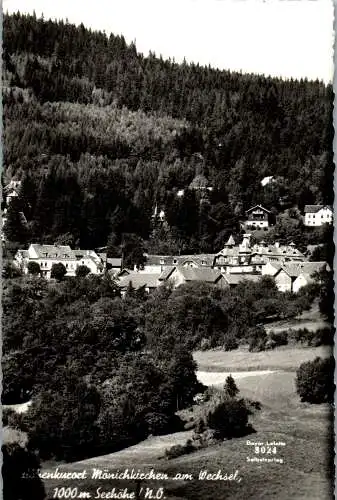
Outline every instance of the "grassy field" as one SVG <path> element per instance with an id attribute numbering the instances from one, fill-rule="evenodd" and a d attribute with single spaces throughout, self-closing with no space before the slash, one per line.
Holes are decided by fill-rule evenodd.
<path id="1" fill-rule="evenodd" d="M 324 357 L 328 356 L 332 352 L 330 347 L 292 347 L 285 346 L 274 350 L 259 352 L 250 352 L 245 349 L 240 349 L 232 351 L 213 350 L 211 351 L 198 351 L 194 353 L 194 358 L 198 365 L 199 371 L 228 372 L 237 371 L 274 370 L 295 371 L 299 367 L 301 363 L 312 360 L 317 356 Z"/>
<path id="2" fill-rule="evenodd" d="M 143 489 L 139 498 L 145 498 L 146 487 L 152 489 L 152 498 L 160 498 L 161 492 L 158 488 L 164 487 L 163 498 L 174 500 L 272 499 L 281 500 L 298 499 L 323 500 L 332 498 L 331 483 L 327 473 L 330 464 L 328 443 L 331 411 L 327 405 L 312 405 L 301 403 L 295 391 L 295 373 L 289 369 L 292 363 L 297 367 L 303 360 L 312 359 L 318 355 L 325 355 L 324 349 L 310 349 L 275 351 L 269 353 L 275 357 L 263 362 L 258 353 L 220 353 L 216 352 L 196 353 L 196 359 L 203 361 L 205 368 L 218 361 L 218 367 L 228 365 L 227 360 L 218 356 L 229 355 L 235 372 L 257 366 L 278 365 L 289 370 L 244 376 L 236 380 L 241 395 L 262 402 L 262 410 L 250 418 L 255 432 L 243 438 L 229 440 L 224 442 L 169 461 L 163 458 L 165 449 L 173 444 L 182 443 L 191 435 L 190 431 L 162 437 L 151 437 L 142 443 L 120 452 L 63 466 L 65 470 L 70 471 L 86 469 L 90 475 L 93 467 L 107 468 L 110 472 L 127 468 L 145 471 L 151 469 L 168 474 L 169 479 L 157 481 L 146 480 L 140 485 Z M 79 490 L 88 492 L 94 499 L 98 486 L 107 493 L 114 487 L 118 489 L 128 488 L 129 494 L 135 490 L 136 481 L 108 480 L 94 480 L 89 478 L 85 480 L 68 482 L 66 486 L 77 486 Z M 278 447 L 276 457 L 283 459 L 284 463 L 264 463 L 248 462 L 247 458 L 267 456 L 254 454 L 254 447 L 247 445 L 247 440 L 264 443 L 273 441 L 284 442 L 286 446 Z M 206 469 L 210 474 L 221 470 L 223 474 L 237 472 L 242 481 L 198 480 L 199 472 Z M 53 487 L 65 486 L 65 481 L 49 480 L 45 482 L 49 500 L 53 497 Z M 173 479 L 177 473 L 192 474 L 193 480 Z"/>

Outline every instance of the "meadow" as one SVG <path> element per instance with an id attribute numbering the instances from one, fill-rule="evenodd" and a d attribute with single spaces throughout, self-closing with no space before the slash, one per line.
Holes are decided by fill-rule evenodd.
<path id="1" fill-rule="evenodd" d="M 298 367 L 302 361 L 328 354 L 324 348 L 282 349 L 269 353 L 217 352 L 194 353 L 201 369 L 210 368 L 215 362 L 218 370 L 225 369 L 230 360 L 234 373 L 241 370 L 241 374 L 236 380 L 241 396 L 260 401 L 263 407 L 250 418 L 255 432 L 245 437 L 229 440 L 172 460 L 166 460 L 164 456 L 165 450 L 174 444 L 183 444 L 191 435 L 191 431 L 159 437 L 149 437 L 146 441 L 116 453 L 66 465 L 59 465 L 60 469 L 70 471 L 87 469 L 88 473 L 95 467 L 106 468 L 110 471 L 122 470 L 126 468 L 146 471 L 152 469 L 167 473 L 171 479 L 160 481 L 145 480 L 141 484 L 142 489 L 139 498 L 145 498 L 146 488 L 152 489 L 152 498 L 162 494 L 160 487 L 164 488 L 162 497 L 174 500 L 257 499 L 270 499 L 285 500 L 291 499 L 322 500 L 332 498 L 332 481 L 329 475 L 331 464 L 330 421 L 333 413 L 328 405 L 311 405 L 300 402 L 295 390 L 295 373 L 291 368 Z M 119 489 L 128 488 L 129 493 L 135 492 L 137 482 L 122 480 L 88 480 L 72 481 L 71 487 L 77 486 L 79 490 L 88 492 L 94 499 L 98 486 L 108 493 L 113 487 Z M 247 440 L 261 443 L 282 442 L 286 445 L 278 447 L 276 457 L 284 463 L 269 463 L 249 462 L 246 458 L 262 458 L 268 455 L 255 454 L 253 446 L 247 446 Z M 242 481 L 207 481 L 198 479 L 200 471 L 205 470 L 212 474 L 221 469 L 222 473 L 234 474 L 236 470 Z M 53 487 L 60 486 L 60 481 L 49 480 L 45 482 L 49 500 L 54 497 Z M 276 368 L 280 371 L 243 375 L 243 370 Z M 193 480 L 173 480 L 177 473 L 192 474 Z"/>

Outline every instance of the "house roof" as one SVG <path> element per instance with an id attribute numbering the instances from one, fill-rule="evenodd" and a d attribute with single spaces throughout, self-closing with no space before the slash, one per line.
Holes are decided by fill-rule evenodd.
<path id="1" fill-rule="evenodd" d="M 270 211 L 262 206 L 261 205 L 257 205 L 247 210 L 246 213 L 248 213 L 258 208 L 259 209 L 260 209 L 266 212 L 266 213 L 270 213 Z"/>
<path id="2" fill-rule="evenodd" d="M 111 265 L 113 267 L 120 268 L 122 263 L 122 259 L 120 258 L 107 258 L 107 263 Z"/>
<path id="3" fill-rule="evenodd" d="M 69 245 L 49 245 L 31 244 L 31 246 L 37 254 L 38 258 L 49 259 L 75 260 L 76 256 L 75 251 L 72 250 Z"/>
<path id="4" fill-rule="evenodd" d="M 210 283 L 214 283 L 221 279 L 222 275 L 219 271 L 214 269 L 208 268 L 196 268 L 177 266 L 170 271 L 167 275 L 169 277 L 172 273 L 174 269 L 181 273 L 186 281 L 200 281 Z M 160 280 L 167 279 L 167 278 L 163 278 L 163 273 Z"/>
<path id="5" fill-rule="evenodd" d="M 330 269 L 327 263 L 322 261 L 323 262 L 290 262 L 283 264 L 282 268 L 290 277 L 295 278 L 303 274 L 311 276 L 316 272 L 326 269 L 328 270 Z"/>
<path id="6" fill-rule="evenodd" d="M 176 268 L 175 266 L 169 266 L 160 274 L 159 279 L 161 281 L 166 281 L 172 273 Z"/>
<path id="7" fill-rule="evenodd" d="M 304 212 L 305 213 L 316 213 L 320 211 L 321 209 L 326 208 L 331 209 L 329 210 L 333 211 L 332 207 L 329 205 L 305 205 Z"/>
<path id="8" fill-rule="evenodd" d="M 234 273 L 230 274 L 223 274 L 223 277 L 228 284 L 233 286 L 238 284 L 244 281 L 248 281 L 257 282 L 261 279 L 261 275 L 257 274 Z"/>
<path id="9" fill-rule="evenodd" d="M 267 256 L 286 257 L 298 258 L 305 259 L 304 255 L 292 244 L 288 245 L 253 245 L 252 249 L 254 253 Z"/>
<path id="10" fill-rule="evenodd" d="M 235 241 L 232 235 L 231 234 L 228 240 L 225 244 L 225 248 L 227 246 L 235 246 Z"/>
<path id="11" fill-rule="evenodd" d="M 200 254 L 196 255 L 181 255 L 177 256 L 169 255 L 147 255 L 147 259 L 145 265 L 158 265 L 156 266 L 162 265 L 169 266 L 182 265 L 188 261 L 192 261 L 199 265 L 212 266 L 214 260 L 215 254 Z"/>
<path id="12" fill-rule="evenodd" d="M 131 282 L 132 286 L 136 289 L 143 287 L 154 288 L 159 287 L 158 277 L 159 279 L 159 273 L 147 273 L 131 272 L 127 275 L 119 278 L 119 286 L 122 288 L 127 288 Z"/>

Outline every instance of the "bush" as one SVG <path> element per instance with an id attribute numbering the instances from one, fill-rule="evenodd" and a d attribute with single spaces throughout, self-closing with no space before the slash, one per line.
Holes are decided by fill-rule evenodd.
<path id="1" fill-rule="evenodd" d="M 265 350 L 266 346 L 267 339 L 267 335 L 264 328 L 260 326 L 258 327 L 251 328 L 248 334 L 249 351 L 252 352 L 259 352 Z"/>
<path id="2" fill-rule="evenodd" d="M 145 415 L 144 419 L 147 425 L 148 430 L 148 434 L 157 435 L 161 435 L 167 433 L 169 430 L 170 419 L 167 415 L 160 413 L 153 413 L 153 412 Z"/>
<path id="3" fill-rule="evenodd" d="M 288 335 L 287 331 L 273 332 L 272 330 L 269 334 L 269 339 L 273 342 L 275 347 L 280 346 L 287 345 L 288 343 Z"/>
<path id="4" fill-rule="evenodd" d="M 32 275 L 40 275 L 41 273 L 40 265 L 37 262 L 31 261 L 28 263 L 27 270 L 28 268 L 28 273 Z"/>
<path id="5" fill-rule="evenodd" d="M 91 272 L 89 268 L 85 265 L 81 265 L 77 267 L 75 273 L 77 277 L 85 277 Z"/>
<path id="6" fill-rule="evenodd" d="M 62 281 L 67 272 L 66 268 L 65 267 L 62 263 L 55 263 L 57 264 L 53 264 L 51 270 L 51 278 L 55 279 L 58 281 Z"/>
<path id="7" fill-rule="evenodd" d="M 234 379 L 230 374 L 226 379 L 226 382 L 224 387 L 224 391 L 226 395 L 230 398 L 234 398 L 238 395 L 239 391 Z"/>
<path id="8" fill-rule="evenodd" d="M 334 366 L 335 364 L 333 356 L 325 359 L 318 357 L 313 361 L 301 364 L 296 373 L 296 389 L 302 401 L 317 404 L 327 402 L 332 403 L 334 398 Z"/>
<path id="9" fill-rule="evenodd" d="M 238 343 L 237 339 L 230 333 L 228 333 L 228 334 L 224 336 L 223 346 L 222 346 L 225 351 L 227 351 L 237 349 L 239 344 Z"/>
<path id="10" fill-rule="evenodd" d="M 191 440 L 188 440 L 185 445 L 175 445 L 170 448 L 165 450 L 165 455 L 167 459 L 173 459 L 183 455 L 191 453 L 197 449 L 194 445 L 193 445 Z"/>
<path id="11" fill-rule="evenodd" d="M 327 327 L 316 330 L 316 332 L 312 332 L 313 334 L 309 340 L 308 345 L 310 346 L 317 347 L 323 345 L 333 345 L 334 343 L 334 337 L 335 329 L 332 327 Z"/>
<path id="12" fill-rule="evenodd" d="M 238 400 L 227 398 L 219 402 L 214 408 L 210 410 L 207 416 L 207 425 L 216 432 L 217 437 L 222 438 L 240 437 L 246 434 L 248 430 L 248 421 L 249 411 L 243 399 Z"/>
<path id="13" fill-rule="evenodd" d="M 296 342 L 309 346 L 313 347 L 317 347 L 323 345 L 333 345 L 334 341 L 334 335 L 335 329 L 332 327 L 325 327 L 315 331 L 306 329 L 307 328 L 296 330 L 288 330 L 288 338 Z"/>

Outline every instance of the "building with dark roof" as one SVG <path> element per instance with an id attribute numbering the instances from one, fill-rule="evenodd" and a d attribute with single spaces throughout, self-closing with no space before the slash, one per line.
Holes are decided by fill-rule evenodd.
<path id="1" fill-rule="evenodd" d="M 173 266 L 167 269 L 160 275 L 159 280 L 161 282 L 171 282 L 175 288 L 183 284 L 194 282 L 201 282 L 209 284 L 221 288 L 225 288 L 228 286 L 225 282 L 221 273 L 221 272 L 215 269 L 207 268 L 195 268 L 179 266 Z"/>

